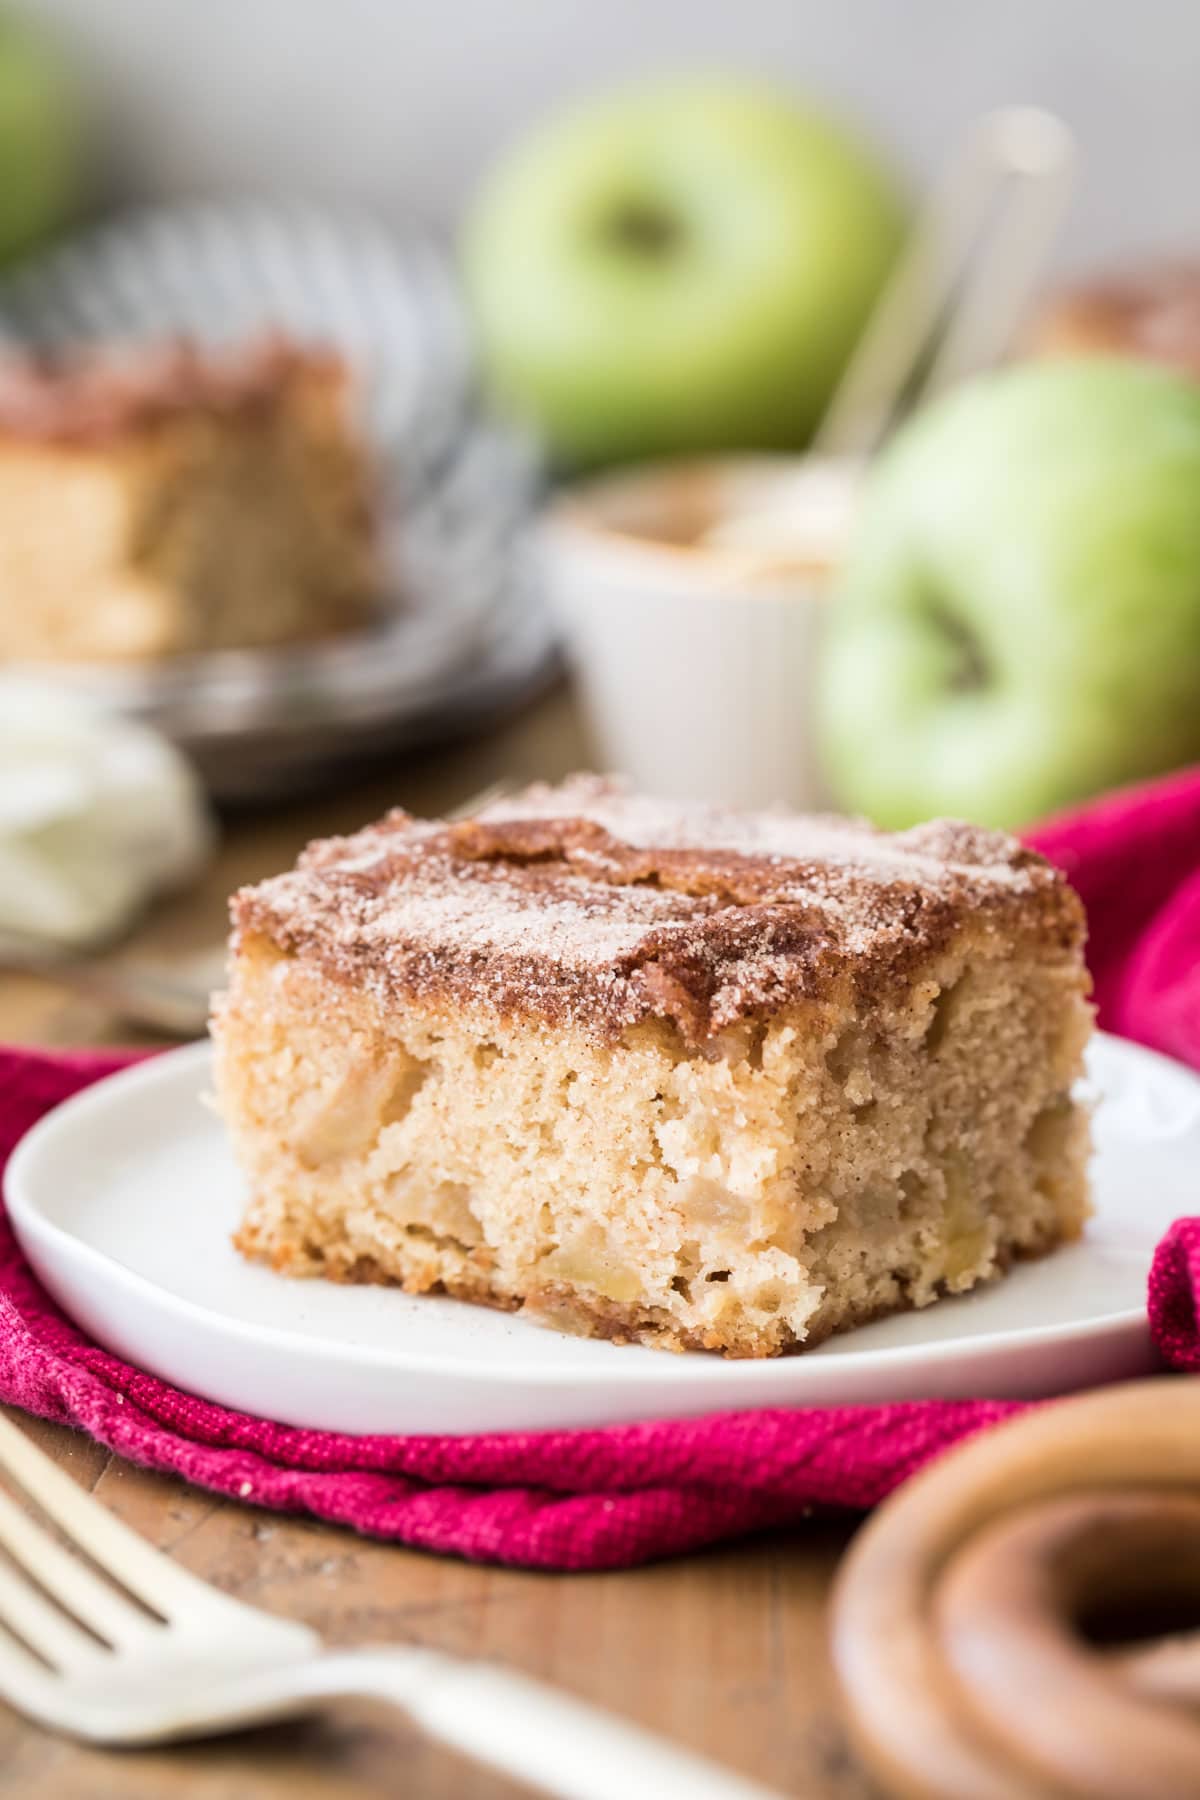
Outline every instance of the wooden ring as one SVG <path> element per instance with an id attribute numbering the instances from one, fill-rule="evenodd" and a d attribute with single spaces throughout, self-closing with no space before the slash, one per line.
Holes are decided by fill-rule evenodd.
<path id="1" fill-rule="evenodd" d="M 1184 1602 L 1192 1619 L 1200 1615 L 1200 1379 L 1168 1377 L 1109 1389 L 1041 1408 L 971 1440 L 904 1486 L 860 1532 L 840 1572 L 834 1599 L 834 1658 L 855 1741 L 869 1765 L 892 1792 L 919 1800 L 1064 1800 L 1150 1800 L 1200 1794 L 1200 1638 L 1175 1636 L 1124 1653 L 1095 1641 L 1095 1632 L 1115 1615 L 1152 1614 L 1172 1632 Z"/>

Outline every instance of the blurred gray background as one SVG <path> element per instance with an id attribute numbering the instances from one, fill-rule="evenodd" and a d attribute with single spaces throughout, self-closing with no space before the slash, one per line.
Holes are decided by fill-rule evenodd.
<path id="1" fill-rule="evenodd" d="M 1085 158 L 1083 180 L 1059 261 L 1072 271 L 1158 249 L 1200 248 L 1200 0 L 793 0 L 23 0 L 79 50 L 101 107 L 117 121 L 121 179 L 145 193 L 247 186 L 362 195 L 398 218 L 450 219 L 493 150 L 547 106 L 621 78 L 658 71 L 730 67 L 788 78 L 865 124 L 918 179 L 945 154 L 974 113 L 1003 101 L 1038 101 L 1060 110 L 1079 135 Z"/>

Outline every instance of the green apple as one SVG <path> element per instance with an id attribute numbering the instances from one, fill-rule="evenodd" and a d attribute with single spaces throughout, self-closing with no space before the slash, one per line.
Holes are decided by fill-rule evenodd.
<path id="1" fill-rule="evenodd" d="M 79 174 L 79 109 L 74 85 L 53 45 L 37 30 L 5 11 L 0 13 L 0 261 L 12 257 L 48 233 L 64 219 L 75 197 Z"/>
<path id="2" fill-rule="evenodd" d="M 537 130 L 503 159 L 483 186 L 465 225 L 462 256 L 486 365 L 499 399 L 540 430 L 556 458 L 578 464 L 709 449 L 791 447 L 806 442 L 864 323 L 903 236 L 904 211 L 889 176 L 860 141 L 783 92 L 751 81 L 694 78 L 637 88 L 591 102 Z"/>
<path id="3" fill-rule="evenodd" d="M 1200 758 L 1200 386 L 1158 367 L 1114 357 L 1023 364 L 967 383 L 920 414 L 898 435 L 869 481 L 827 628 L 819 701 L 825 766 L 840 802 L 888 827 L 902 827 L 931 815 L 953 815 L 1011 828 L 1095 792 Z"/>

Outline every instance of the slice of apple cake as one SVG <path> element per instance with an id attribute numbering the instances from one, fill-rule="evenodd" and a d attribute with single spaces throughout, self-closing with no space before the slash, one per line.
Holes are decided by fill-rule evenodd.
<path id="1" fill-rule="evenodd" d="M 175 655 L 301 643 L 364 628 L 375 615 L 382 579 L 373 512 L 373 477 L 365 440 L 353 417 L 348 369 L 335 354 L 270 338 L 220 350 L 181 343 L 79 352 L 52 358 L 0 355 L 0 662 L 148 663 Z"/>
<path id="2" fill-rule="evenodd" d="M 313 844 L 294 869 L 235 896 L 232 980 L 215 1016 L 218 1094 L 251 1195 L 237 1244 L 288 1274 L 395 1283 L 510 1308 L 567 1330 L 671 1347 L 759 1357 L 800 1348 L 869 1318 L 962 1291 L 1079 1234 L 1086 1212 L 1087 1117 L 1071 1094 L 1091 1026 L 1081 904 L 1059 872 L 1006 836 L 941 821 L 890 836 L 848 820 L 677 808 L 581 776 L 558 788 L 538 787 L 454 825 L 395 813 L 354 837 Z"/>

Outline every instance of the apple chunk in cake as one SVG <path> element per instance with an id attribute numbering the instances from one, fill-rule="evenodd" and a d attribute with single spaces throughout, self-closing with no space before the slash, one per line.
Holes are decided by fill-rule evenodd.
<path id="1" fill-rule="evenodd" d="M 808 1347 L 838 1329 L 967 1288 L 1079 1234 L 1086 1212 L 1087 1119 L 1071 1095 L 1090 1028 L 1080 903 L 1060 874 L 1007 837 L 944 821 L 888 836 L 856 822 L 670 808 L 581 777 L 557 789 L 537 788 L 456 825 L 395 814 L 354 837 L 312 845 L 295 869 L 235 896 L 231 987 L 217 1008 L 218 1094 L 251 1195 L 237 1243 L 288 1274 L 389 1282 L 511 1308 L 570 1331 L 755 1357 Z"/>

